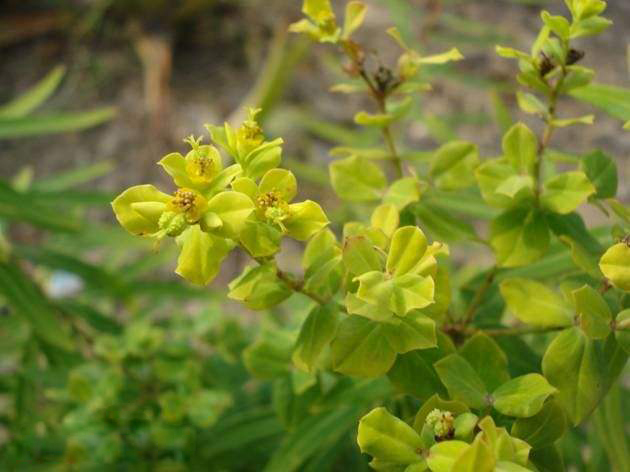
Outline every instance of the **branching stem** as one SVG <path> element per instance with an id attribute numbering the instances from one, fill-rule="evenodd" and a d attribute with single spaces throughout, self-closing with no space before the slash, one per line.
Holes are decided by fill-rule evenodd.
<path id="1" fill-rule="evenodd" d="M 464 316 L 463 324 L 467 325 L 471 323 L 478 308 L 481 304 L 487 292 L 491 287 L 495 277 L 498 270 L 497 266 L 493 266 L 488 272 L 486 277 L 484 281 L 477 290 L 474 295 Z"/>

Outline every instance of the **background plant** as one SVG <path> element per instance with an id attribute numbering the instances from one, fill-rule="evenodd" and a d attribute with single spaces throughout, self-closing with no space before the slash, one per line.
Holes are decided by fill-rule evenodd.
<path id="1" fill-rule="evenodd" d="M 45 468 L 53 461 L 70 470 L 104 467 L 179 470 L 276 470 L 366 470 L 371 455 L 359 455 L 357 428 L 361 447 L 377 456 L 372 465 L 400 470 L 422 468 L 417 448 L 424 450 L 429 468 L 458 467 L 477 454 L 476 468 L 483 470 L 499 459 L 501 469 L 523 464 L 530 444 L 528 468 L 560 466 L 543 446 L 555 440 L 566 464 L 584 470 L 623 469 L 626 455 L 620 418 L 627 407 L 622 387 L 614 385 L 594 414 L 575 429 L 562 426 L 602 392 L 593 390 L 573 405 L 543 369 L 543 352 L 559 332 L 566 345 L 577 346 L 587 368 L 594 359 L 609 381 L 616 371 L 598 364 L 616 349 L 604 321 L 579 313 L 580 330 L 563 328 L 579 312 L 571 305 L 579 299 L 607 319 L 606 310 L 582 284 L 603 290 L 611 315 L 627 305 L 617 289 L 604 284 L 597 261 L 607 247 L 628 233 L 622 216 L 591 232 L 599 247 L 570 232 L 551 236 L 545 256 L 530 265 L 479 271 L 480 261 L 494 261 L 486 223 L 512 207 L 533 211 L 532 171 L 519 169 L 515 178 L 510 160 L 463 158 L 478 175 L 493 171 L 519 189 L 479 191 L 470 173 L 432 168 L 437 155 L 405 140 L 404 132 L 421 122 L 438 143 L 451 143 L 465 122 L 493 123 L 474 110 L 432 114 L 434 94 L 415 93 L 407 106 L 397 66 L 371 51 L 372 38 L 361 46 L 319 48 L 345 58 L 350 76 L 333 90 L 358 92 L 373 104 L 359 119 L 374 120 L 372 126 L 342 124 L 285 108 L 269 113 L 279 83 L 274 72 L 292 70 L 272 55 L 261 83 L 264 97 L 250 93 L 244 102 L 266 105 L 241 128 L 234 112 L 227 132 L 210 126 L 217 148 L 227 147 L 222 157 L 197 139 L 187 139 L 191 152 L 166 156 L 161 163 L 183 189 L 176 202 L 133 202 L 129 207 L 147 221 L 162 212 L 148 244 L 130 238 L 90 216 L 109 196 L 75 187 L 110 169 L 108 162 L 40 182 L 22 171 L 8 186 L 15 196 L 9 229 L 11 280 L 24 280 L 8 301 L 7 332 L 34 332 L 7 357 L 12 361 L 3 383 L 4 401 L 3 422 L 11 433 L 1 456 L 10 469 L 33 463 Z M 490 37 L 449 15 L 448 5 L 428 22 L 419 42 L 410 35 L 408 2 L 388 2 L 407 65 L 421 65 L 409 88 L 421 91 L 429 81 L 439 87 L 452 81 L 475 95 L 492 88 L 497 123 L 507 133 L 514 125 L 504 105 L 512 100 L 506 86 L 471 66 L 475 56 L 464 63 L 428 64 L 423 53 L 440 34 L 445 41 L 512 44 L 510 37 Z M 260 127 L 274 135 L 286 111 L 292 126 L 343 146 L 334 150 L 335 191 L 351 201 L 337 205 L 317 197 L 329 218 L 301 198 L 291 199 L 295 181 L 287 171 L 277 170 L 260 179 L 260 168 L 277 166 L 280 143 L 265 137 Z M 159 270 L 181 252 L 177 271 L 198 283 L 213 277 L 224 253 L 222 276 L 248 254 L 233 247 L 239 215 L 248 215 L 237 244 L 256 254 L 246 272 L 230 286 L 231 296 L 260 311 L 252 318 L 238 312 L 214 291 L 163 280 Z M 588 200 L 611 216 L 613 206 L 624 215 L 623 202 L 615 203 L 609 160 L 556 150 L 552 139 L 544 152 L 543 176 L 581 169 L 594 186 L 597 172 L 605 173 L 609 193 Z M 377 334 L 376 362 L 358 362 L 367 351 L 333 350 L 346 308 L 375 317 L 354 326 Z M 288 240 L 312 230 L 294 215 L 302 208 L 315 209 L 314 227 L 330 218 L 335 240 L 326 230 L 313 236 L 304 255 L 305 275 L 291 275 L 291 251 L 302 246 Z M 592 83 L 570 91 L 578 99 L 588 98 L 625 121 L 624 89 Z M 318 168 L 283 155 L 283 161 L 301 180 L 299 195 L 314 195 L 313 186 L 329 186 L 327 176 Z M 375 96 L 353 66 L 355 52 L 364 52 L 363 71 L 373 83 L 390 73 L 393 77 L 386 97 Z M 366 379 L 391 359 L 403 333 L 409 345 L 428 346 L 432 321 L 438 347 L 397 353 L 388 374 Z M 362 182 L 347 164 L 358 156 L 364 168 L 377 168 L 388 183 Z M 206 403 L 206 423 L 191 420 L 199 391 L 226 401 Z M 402 268 L 389 240 L 409 243 L 411 256 Z M 540 312 L 521 302 L 533 292 L 544 303 L 546 324 L 539 327 Z M 528 402 L 514 402 L 510 389 L 522 382 L 530 386 Z M 393 441 L 373 442 L 373 431 L 392 427 L 398 434 Z M 466 394 L 452 390 L 458 369 L 469 374 Z M 620 274 L 616 259 L 626 251 L 617 247 L 601 266 Z M 22 223 L 21 214 L 47 222 L 46 232 Z M 396 187 L 398 165 L 389 162 L 393 144 L 405 177 Z M 221 189 L 222 179 L 230 180 L 247 166 L 247 178 Z M 73 341 L 61 349 L 47 346 L 65 334 Z M 49 226 L 68 222 L 57 215 L 77 215 L 63 232 Z M 349 18 L 362 18 L 363 6 L 352 2 Z M 542 207 L 540 219 L 552 228 L 553 212 Z M 425 244 L 414 223 L 426 233 L 426 257 L 413 264 Z M 545 56 L 532 54 L 529 66 L 541 69 Z M 67 280 L 81 288 L 59 295 L 57 286 L 68 288 Z M 241 169 L 220 163 L 233 154 Z M 213 255 L 199 266 L 195 252 L 209 253 Z M 338 42 L 357 40 L 340 28 Z M 527 121 L 529 129 L 539 130 L 536 113 Z M 266 147 L 250 155 L 246 148 L 268 142 Z M 546 425 L 542 438 L 531 433 L 542 423 Z M 282 249 L 276 265 L 269 254 L 276 253 L 282 238 Z M 559 116 L 565 118 L 565 102 L 558 98 Z M 292 144 L 311 144 L 291 133 Z M 391 414 L 411 425 L 416 433 L 404 428 Z M 544 287 L 559 289 L 569 304 Z M 179 246 L 166 240 L 180 231 Z M 460 150 L 474 149 L 473 144 L 459 141 Z M 558 70 L 544 74 L 553 85 Z M 426 305 L 432 280 L 434 302 Z M 43 311 L 45 323 L 29 315 Z M 147 252 L 159 240 L 160 253 Z M 246 194 L 254 208 L 233 192 Z M 315 311 L 313 302 L 331 301 Z M 490 376 L 481 364 L 495 365 Z M 521 125 L 511 132 L 528 135 Z M 520 102 L 534 101 L 523 92 Z M 468 39 L 456 38 L 465 28 Z M 94 378 L 104 380 L 91 390 Z"/>
<path id="2" fill-rule="evenodd" d="M 364 3 L 348 2 L 342 27 L 327 1 L 305 0 L 303 10 L 307 18 L 291 25 L 291 30 L 340 47 L 349 60 L 345 70 L 354 81 L 333 87 L 340 92 L 366 92 L 375 102 L 376 112 L 357 112 L 356 124 L 380 129 L 385 148 L 338 147 L 331 154 L 344 157 L 330 164 L 331 185 L 343 200 L 377 203 L 366 222 L 345 222 L 340 245 L 320 207 L 316 203 L 290 204 L 297 187 L 292 173 L 278 168 L 281 140 L 265 141 L 253 111 L 240 128 L 207 126 L 213 139 L 236 163 L 222 171 L 220 152 L 191 140 L 192 149 L 186 156 L 168 155 L 160 163 L 180 187 L 172 198 L 144 185 L 126 191 L 112 203 L 120 223 L 135 234 L 161 239 L 165 234 L 176 237 L 181 250 L 177 272 L 193 282 L 208 283 L 231 248 L 240 245 L 256 263 L 231 283 L 229 296 L 256 310 L 273 307 L 296 291 L 316 302 L 293 342 L 286 342 L 283 358 L 292 360 L 293 396 L 302 392 L 295 383 L 296 375 L 319 395 L 325 392 L 323 375 L 331 371 L 352 377 L 375 378 L 386 374 L 396 389 L 415 398 L 396 416 L 380 406 L 361 418 L 357 440 L 362 451 L 374 457 L 370 465 L 376 470 L 555 470 L 563 468 L 562 456 L 554 443 L 564 435 L 567 425 L 576 426 L 592 413 L 615 382 L 628 359 L 625 342 L 628 277 L 627 209 L 615 199 L 617 179 L 614 161 L 600 151 L 591 152 L 564 170 L 546 155 L 556 129 L 593 123 L 593 115 L 566 118 L 558 114 L 558 98 L 589 85 L 595 72 L 577 64 L 583 55 L 570 41 L 601 32 L 611 23 L 600 15 L 607 5 L 601 1 L 567 1 L 571 19 L 542 12 L 543 27 L 529 53 L 499 46 L 498 54 L 519 60 L 518 82 L 531 91 L 518 91 L 520 109 L 541 118 L 544 130 L 538 138 L 524 122 L 512 125 L 502 138 L 503 157 L 480 161 L 475 144 L 456 140 L 424 155 L 423 163 L 408 162 L 395 143 L 392 127 L 413 105 L 412 94 L 429 88 L 420 80 L 422 68 L 463 58 L 456 49 L 427 57 L 410 48 L 396 28 L 387 31 L 403 50 L 395 70 L 371 61 L 367 50 L 350 38 L 366 16 Z M 458 195 L 476 185 L 490 215 L 488 238 L 480 237 L 469 223 L 455 222 L 456 237 L 441 231 L 430 202 L 443 194 Z M 447 239 L 470 239 L 493 250 L 496 263 L 453 291 L 447 264 L 448 247 L 442 242 L 430 243 L 416 223 L 425 224 L 430 234 Z M 588 200 L 619 220 L 612 234 L 620 241 L 607 248 L 587 228 L 576 209 Z M 278 267 L 275 257 L 283 235 L 307 241 L 303 257 L 304 277 L 299 279 Z M 549 257 L 552 236 L 569 247 L 573 266 L 560 283 L 551 285 L 541 267 Z M 281 343 L 261 340 L 244 353 L 252 372 L 270 376 L 268 360 L 278 357 Z M 622 471 L 628 452 L 622 440 L 611 464 Z M 550 342 L 538 339 L 528 344 L 515 336 L 559 332 Z M 519 323 L 504 324 L 503 303 Z M 393 179 L 389 180 L 379 160 L 391 163 Z M 539 367 L 537 350 L 545 352 Z M 421 405 L 414 420 L 414 404 Z M 283 398 L 283 409 L 293 405 Z"/>

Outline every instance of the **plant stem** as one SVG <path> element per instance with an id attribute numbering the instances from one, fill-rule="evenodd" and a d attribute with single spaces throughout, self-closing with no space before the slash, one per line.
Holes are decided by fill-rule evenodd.
<path id="1" fill-rule="evenodd" d="M 326 300 L 325 300 L 318 295 L 308 291 L 304 289 L 304 281 L 300 279 L 296 279 L 287 273 L 283 271 L 276 266 L 276 274 L 278 278 L 284 282 L 295 292 L 301 293 L 321 305 L 326 304 Z"/>
<path id="2" fill-rule="evenodd" d="M 382 134 L 385 142 L 389 150 L 391 159 L 394 164 L 398 177 L 398 178 L 402 178 L 404 174 L 403 169 L 402 162 L 397 152 L 396 146 L 392 136 L 391 131 L 389 126 L 384 126 L 382 129 Z M 383 112 L 385 112 L 384 104 L 383 106 Z"/>
<path id="3" fill-rule="evenodd" d="M 279 268 L 274 260 L 273 262 L 277 277 L 281 280 L 293 291 L 301 294 L 309 298 L 322 306 L 330 302 L 317 294 L 316 294 L 309 291 L 304 288 L 304 280 L 295 278 L 295 277 Z M 242 249 L 255 261 L 260 265 L 265 265 L 268 261 L 262 258 L 254 257 L 245 247 L 241 246 Z M 336 304 L 341 311 L 347 312 L 344 306 L 338 303 Z"/>
<path id="4" fill-rule="evenodd" d="M 489 271 L 484 281 L 480 286 L 475 293 L 465 314 L 463 322 L 466 325 L 471 323 L 478 308 L 483 300 L 483 298 L 491 286 L 498 270 L 497 266 L 493 266 Z"/>
<path id="5" fill-rule="evenodd" d="M 379 112 L 384 114 L 387 113 L 386 101 L 387 99 L 387 92 L 377 87 L 367 73 L 363 63 L 363 59 L 359 59 L 355 49 L 350 43 L 344 43 L 343 46 L 344 51 L 352 63 L 353 68 L 358 74 L 368 87 L 369 95 L 373 98 L 377 105 Z M 382 135 L 397 173 L 398 179 L 404 176 L 402 161 L 397 151 L 395 143 L 389 125 L 385 125 L 381 130 Z"/>
<path id="6" fill-rule="evenodd" d="M 545 118 L 546 125 L 539 143 L 538 150 L 538 157 L 535 163 L 534 170 L 536 200 L 538 201 L 542 192 L 542 187 L 541 176 L 543 155 L 550 142 L 555 130 L 553 122 L 555 120 L 557 104 L 561 88 L 563 84 L 567 73 L 564 64 L 561 68 L 561 74 L 550 93 L 547 112 L 547 116 Z"/>

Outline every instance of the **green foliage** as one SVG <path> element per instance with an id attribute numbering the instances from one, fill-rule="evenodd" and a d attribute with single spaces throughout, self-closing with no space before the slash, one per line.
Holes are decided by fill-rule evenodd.
<path id="1" fill-rule="evenodd" d="M 110 106 L 82 112 L 70 112 L 52 113 L 37 115 L 30 114 L 42 105 L 49 99 L 58 87 L 65 73 L 65 67 L 57 66 L 35 85 L 19 96 L 0 107 L 0 139 L 17 138 L 35 135 L 41 135 L 86 129 L 110 120 L 115 116 L 116 110 Z"/>
<path id="2" fill-rule="evenodd" d="M 199 240 L 190 251 L 184 241 L 178 272 L 191 282 L 206 283 L 214 277 L 224 255 L 239 246 L 257 262 L 229 285 L 229 296 L 256 310 L 274 307 L 296 291 L 315 303 L 297 331 L 271 331 L 245 351 L 245 363 L 255 376 L 275 379 L 274 400 L 284 421 L 293 425 L 304 397 L 329 374 L 371 379 L 386 374 L 398 391 L 424 402 L 411 427 L 408 412 L 400 419 L 381 406 L 360 418 L 357 441 L 362 452 L 372 456 L 372 469 L 394 471 L 469 471 L 563 470 L 554 443 L 565 435 L 567 420 L 577 426 L 595 409 L 618 376 L 627 359 L 626 317 L 622 292 L 628 289 L 629 247 L 625 239 L 605 251 L 575 212 L 584 204 L 608 205 L 627 227 L 627 209 L 615 199 L 618 177 L 614 160 L 598 150 L 586 154 L 573 169 L 560 169 L 547 159 L 549 143 L 556 129 L 593 123 L 593 116 L 557 117 L 558 98 L 589 88 L 595 72 L 576 64 L 583 55 L 571 47 L 571 40 L 603 32 L 610 22 L 600 16 L 606 5 L 601 0 L 567 1 L 571 19 L 542 12 L 543 27 L 529 53 L 497 46 L 498 55 L 519 60 L 518 82 L 531 90 L 517 92 L 519 108 L 542 119 L 545 128 L 539 137 L 524 122 L 505 127 L 501 157 L 481 160 L 476 144 L 454 139 L 427 153 L 427 164 L 417 166 L 398 150 L 392 131 L 410 111 L 412 94 L 427 88 L 414 80 L 427 66 L 461 59 L 457 50 L 425 57 L 410 47 L 396 27 L 387 31 L 402 49 L 396 69 L 368 70 L 363 47 L 350 38 L 364 20 L 367 8 L 357 0 L 348 3 L 341 28 L 329 1 L 304 0 L 304 18 L 289 28 L 321 42 L 338 44 L 349 59 L 348 75 L 364 82 L 336 85 L 335 92 L 365 91 L 375 102 L 375 111 L 358 111 L 354 123 L 381 133 L 385 148 L 337 147 L 329 169 L 332 188 L 341 200 L 375 204 L 367 221 L 344 221 L 341 244 L 316 202 L 291 203 L 298 185 L 292 173 L 279 167 L 281 139 L 266 141 L 253 110 L 240 128 L 207 126 L 213 141 L 235 160 L 225 176 L 218 151 L 191 138 L 189 155 L 170 154 L 160 162 L 180 188 L 172 198 L 149 188 L 147 197 L 131 199 L 125 192 L 113 203 L 118 219 L 128 231 L 160 240 L 166 235 Z M 496 263 L 483 275 L 452 287 L 445 259 L 449 247 L 430 238 L 483 243 L 493 251 Z M 302 280 L 278 268 L 275 258 L 284 235 L 307 242 L 303 258 L 304 276 Z M 514 348 L 491 339 L 497 337 L 560 331 L 549 345 L 521 341 Z M 489 240 L 481 239 L 472 225 L 448 214 L 443 205 L 452 197 L 454 212 L 489 220 Z M 573 276 L 560 282 L 561 296 L 540 267 L 555 266 L 565 244 L 572 265 L 559 268 L 557 274 Z M 476 197 L 478 209 L 471 211 L 458 202 Z M 518 318 L 515 327 L 502 317 L 504 310 Z M 420 221 L 427 229 L 427 235 L 416 224 Z M 594 288 L 601 283 L 605 297 Z M 393 174 L 383 166 L 391 162 Z"/>
<path id="3" fill-rule="evenodd" d="M 283 139 L 266 137 L 258 109 L 250 109 L 241 125 L 206 125 L 212 145 L 190 136 L 186 154 L 168 153 L 158 163 L 174 182 L 169 194 L 148 184 L 130 187 L 112 200 L 113 214 L 127 233 L 150 241 L 166 255 L 127 262 L 133 244 L 123 235 L 110 243 L 126 263 L 99 267 L 66 250 L 1 245 L 0 292 L 13 312 L 0 320 L 0 333 L 11 333 L 14 378 L 2 379 L 2 388 L 11 392 L 16 438 L 4 460 L 10 469 L 27 452 L 38 458 L 48 451 L 38 443 L 42 423 L 49 431 L 56 462 L 67 469 L 210 470 L 365 470 L 365 453 L 372 469 L 392 472 L 507 471 L 563 471 L 566 464 L 584 466 L 580 446 L 595 433 L 581 425 L 592 416 L 607 467 L 627 464 L 619 404 L 612 401 L 629 354 L 630 209 L 616 198 L 619 177 L 614 158 L 596 149 L 557 165 L 558 151 L 549 148 L 554 134 L 566 127 L 592 125 L 594 116 L 562 117 L 560 97 L 572 96 L 624 119 L 625 92 L 593 84 L 595 72 L 576 63 L 583 57 L 571 40 L 601 33 L 611 22 L 601 16 L 607 4 L 600 0 L 565 0 L 571 17 L 541 13 L 542 27 L 529 53 L 498 45 L 497 54 L 518 60 L 518 107 L 542 121 L 542 130 L 504 118 L 500 157 L 481 156 L 478 146 L 445 131 L 436 150 L 408 150 L 396 140 L 396 130 L 414 115 L 416 95 L 426 90 L 433 72 L 463 58 L 457 49 L 426 56 L 417 51 L 397 27 L 386 31 L 401 49 L 395 68 L 372 68 L 365 55 L 371 50 L 352 39 L 368 11 L 362 2 L 350 1 L 339 23 L 329 0 L 304 0 L 302 10 L 307 17 L 291 25 L 289 30 L 335 46 L 345 55 L 350 83 L 336 85 L 336 92 L 365 92 L 375 107 L 355 113 L 354 122 L 365 134 L 325 125 L 327 136 L 342 136 L 343 144 L 331 151 L 330 184 L 339 199 L 355 205 L 327 215 L 315 200 L 299 201 L 298 179 L 281 166 Z M 2 219 L 72 235 L 60 244 L 74 247 L 85 229 L 75 221 L 46 216 L 60 190 L 53 184 L 0 184 Z M 241 323 L 231 307 L 226 317 L 203 290 L 176 283 L 138 282 L 137 276 L 177 257 L 176 273 L 195 286 L 212 283 L 234 251 L 250 259 L 228 286 L 227 297 L 256 312 Z M 30 277 L 25 263 L 78 274 L 88 290 L 81 297 L 58 300 L 50 298 Z M 49 95 L 61 78 L 58 70 L 35 90 L 2 110 L 11 119 L 23 116 Z M 587 203 L 601 209 L 612 220 L 603 228 L 589 229 L 578 212 Z M 302 249 L 302 276 L 283 269 L 289 258 L 278 257 L 289 244 Z M 193 316 L 173 307 L 168 294 L 189 300 L 198 296 L 206 305 Z M 53 406 L 46 423 L 28 417 L 29 408 L 44 400 Z M 33 380 L 46 364 L 54 368 L 54 380 Z M 126 323 L 108 313 L 123 306 Z M 459 257 L 451 259 L 449 245 L 457 244 Z M 476 266 L 490 258 L 490 267 Z"/>

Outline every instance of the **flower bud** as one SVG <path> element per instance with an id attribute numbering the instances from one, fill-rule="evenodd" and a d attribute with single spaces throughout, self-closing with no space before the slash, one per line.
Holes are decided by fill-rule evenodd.
<path id="1" fill-rule="evenodd" d="M 181 234 L 187 226 L 187 223 L 184 214 L 178 213 L 171 211 L 167 211 L 162 214 L 159 220 L 158 225 L 160 229 L 165 231 L 168 236 L 175 237 Z"/>
<path id="2" fill-rule="evenodd" d="M 438 409 L 433 409 L 427 416 L 425 422 L 433 428 L 434 433 L 437 438 L 446 438 L 452 436 L 454 429 L 453 425 L 454 423 L 454 418 L 451 412 L 447 411 L 442 411 Z"/>

